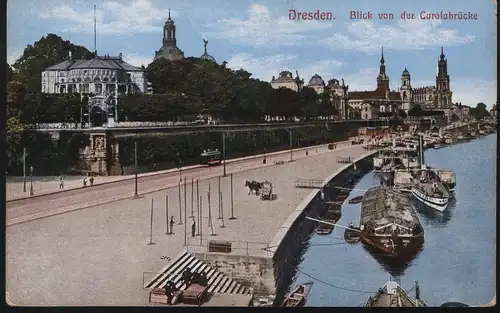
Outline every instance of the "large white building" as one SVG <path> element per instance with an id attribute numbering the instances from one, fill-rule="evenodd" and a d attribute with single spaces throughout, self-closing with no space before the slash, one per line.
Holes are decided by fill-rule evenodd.
<path id="1" fill-rule="evenodd" d="M 42 89 L 42 93 L 72 93 L 89 94 L 93 95 L 89 98 L 89 111 L 95 108 L 98 108 L 107 115 L 108 123 L 118 122 L 118 111 L 117 106 L 118 100 L 118 96 L 133 93 L 144 93 L 148 91 L 147 74 L 144 66 L 138 67 L 129 64 L 122 59 L 122 53 L 117 57 L 107 55 L 95 57 L 89 60 L 83 59 L 73 59 L 70 51 L 67 60 L 48 68 L 41 73 Z"/>
<path id="2" fill-rule="evenodd" d="M 70 51 L 68 59 L 60 63 L 47 68 L 42 74 L 42 93 L 69 93 L 73 92 L 86 93 L 91 93 L 97 95 L 107 95 L 118 90 L 117 95 L 131 93 L 145 93 L 147 90 L 147 81 L 146 70 L 144 66 L 140 67 L 133 66 L 122 60 L 122 53 L 117 57 L 107 55 L 103 56 L 98 56 L 90 60 L 80 59 L 72 59 Z"/>

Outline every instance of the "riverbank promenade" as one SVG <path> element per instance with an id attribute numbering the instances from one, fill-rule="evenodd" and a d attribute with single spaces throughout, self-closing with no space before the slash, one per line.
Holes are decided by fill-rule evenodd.
<path id="1" fill-rule="evenodd" d="M 329 150 L 326 146 L 299 151 L 292 153 L 293 162 L 289 162 L 289 152 L 267 156 L 267 164 L 262 164 L 262 158 L 251 158 L 241 162 L 229 162 L 226 169 L 228 176 L 219 178 L 222 174 L 222 166 L 182 171 L 182 185 L 179 190 L 179 173 L 141 177 L 139 181 L 140 198 L 133 199 L 133 181 L 126 180 L 102 185 L 104 191 L 97 186 L 62 193 L 48 194 L 43 202 L 34 198 L 8 203 L 7 210 L 7 243 L 6 286 L 11 302 L 18 305 L 148 305 L 148 290 L 143 288 L 144 282 L 182 251 L 197 245 L 206 245 L 207 240 L 231 240 L 236 253 L 258 255 L 269 253 L 262 249 L 268 245 L 290 215 L 312 190 L 294 188 L 294 181 L 298 179 L 323 180 L 346 164 L 337 163 L 337 157 L 349 157 L 356 159 L 368 152 L 361 146 L 352 146 L 346 142 L 337 144 L 337 149 Z M 247 180 L 272 182 L 277 199 L 273 201 L 265 201 L 254 195 L 249 195 L 249 189 L 244 185 Z M 167 196 L 168 200 L 168 216 L 174 219 L 173 234 L 166 234 Z M 197 193 L 202 205 L 201 236 L 197 235 L 199 217 L 196 198 Z M 194 215 L 196 237 L 191 237 L 192 220 L 189 215 Z M 233 198 L 231 202 L 231 175 L 232 180 Z M 151 224 L 151 207 L 153 207 L 152 229 Z M 184 177 L 186 177 L 186 191 L 184 191 Z M 190 184 L 198 179 L 198 194 L 196 183 Z M 87 208 L 74 209 L 80 205 Z M 222 192 L 222 202 L 218 197 Z M 178 224 L 182 215 L 182 225 Z"/>

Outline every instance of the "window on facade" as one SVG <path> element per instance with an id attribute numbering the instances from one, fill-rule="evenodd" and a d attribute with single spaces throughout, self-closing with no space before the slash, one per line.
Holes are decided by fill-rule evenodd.
<path id="1" fill-rule="evenodd" d="M 406 100 L 407 99 L 407 95 L 406 92 L 403 92 L 403 100 Z"/>
<path id="2" fill-rule="evenodd" d="M 406 86 L 407 84 L 407 82 L 405 81 L 403 81 L 403 86 Z"/>
<path id="3" fill-rule="evenodd" d="M 365 107 L 365 111 L 368 111 L 368 107 Z"/>
<path id="4" fill-rule="evenodd" d="M 87 74 L 87 70 L 83 70 L 83 73 L 86 74 Z"/>

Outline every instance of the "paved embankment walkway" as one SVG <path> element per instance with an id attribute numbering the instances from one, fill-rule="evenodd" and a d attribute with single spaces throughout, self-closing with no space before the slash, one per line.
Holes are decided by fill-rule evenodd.
<path id="1" fill-rule="evenodd" d="M 90 208 L 44 218 L 7 227 L 7 269 L 6 284 L 12 303 L 26 305 L 145 305 L 148 301 L 148 290 L 143 289 L 144 282 L 168 262 L 168 257 L 172 258 L 184 249 L 184 225 L 177 225 L 179 218 L 179 189 L 175 187 L 167 190 L 152 192 L 137 199 L 129 199 L 113 202 Z M 294 154 L 295 162 L 275 165 L 273 161 L 288 161 L 289 155 L 285 153 L 268 158 L 268 164 L 263 166 L 261 160 L 245 170 L 233 174 L 234 215 L 237 219 L 231 220 L 230 176 L 221 179 L 225 228 L 221 228 L 222 220 L 218 218 L 218 177 L 199 181 L 199 190 L 203 203 L 202 240 L 199 236 L 189 240 L 191 250 L 196 243 L 205 245 L 208 239 L 231 240 L 236 252 L 246 253 L 248 244 L 249 253 L 254 254 L 266 253 L 262 249 L 273 239 L 283 223 L 311 191 L 310 189 L 297 189 L 293 187 L 294 180 L 301 178 L 323 180 L 342 165 L 336 162 L 336 156 L 346 156 L 357 157 L 367 152 L 361 147 L 340 147 L 332 151 L 326 148 L 309 149 L 309 157 L 304 152 Z M 248 195 L 245 180 L 271 181 L 278 198 L 273 201 L 262 201 L 258 196 Z M 166 235 L 165 209 L 168 194 L 169 216 L 175 216 L 174 235 Z M 212 192 L 210 204 L 214 236 L 210 236 L 212 231 L 208 226 L 208 189 Z M 150 233 L 150 213 L 152 198 L 154 210 L 152 240 L 155 245 L 148 245 Z M 188 183 L 186 201 L 188 216 L 191 212 L 191 189 Z M 208 175 L 220 175 L 220 167 L 213 167 Z M 181 186 L 181 201 L 184 209 L 184 191 Z M 187 232 L 190 232 L 191 223 L 188 218 Z M 196 216 L 196 200 L 193 205 Z"/>
<path id="2" fill-rule="evenodd" d="M 60 190 L 59 176 L 33 177 L 33 186 L 34 196 L 36 196 L 83 188 L 83 179 L 87 176 L 76 176 L 64 176 L 64 189 Z M 6 197 L 7 201 L 17 200 L 30 197 L 30 177 L 26 176 L 26 191 L 24 191 L 23 177 L 7 177 L 6 188 Z M 135 175 L 116 176 L 99 176 L 95 177 L 94 185 L 97 186 L 112 182 L 125 181 L 134 179 Z M 174 175 L 179 173 L 179 168 L 164 170 L 138 174 L 139 178 L 170 174 Z M 258 158 L 263 158 L 264 154 L 231 159 L 226 160 L 226 165 L 243 162 Z M 311 154 L 315 153 L 316 149 L 325 150 L 328 144 L 293 149 L 293 153 L 309 150 Z M 282 151 L 267 153 L 266 156 L 271 156 L 286 155 L 290 153 L 290 150 L 284 150 Z M 205 166 L 197 165 L 182 167 L 180 171 L 187 171 L 202 168 Z M 366 135 L 358 138 L 367 139 Z M 336 144 L 346 143 L 350 141 L 344 141 Z M 88 186 L 90 186 L 89 180 L 87 179 Z"/>

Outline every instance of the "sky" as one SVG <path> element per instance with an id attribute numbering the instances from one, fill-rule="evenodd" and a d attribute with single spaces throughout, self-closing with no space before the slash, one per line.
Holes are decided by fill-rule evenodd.
<path id="1" fill-rule="evenodd" d="M 243 69 L 253 74 L 254 78 L 269 81 L 283 70 L 297 71 L 307 84 L 312 75 L 319 74 L 326 83 L 330 78 L 344 79 L 350 91 L 374 90 L 382 46 L 391 89 L 396 90 L 401 86 L 401 74 L 405 67 L 410 71 L 412 88 L 435 84 L 440 47 L 444 47 L 453 94 L 452 101 L 473 106 L 482 101 L 490 108 L 496 101 L 496 2 L 492 0 L 465 1 L 461 0 L 351 0 L 347 1 L 331 0 L 137 0 L 15 0 L 8 1 L 7 22 L 7 54 L 10 65 L 23 53 L 24 48 L 51 32 L 78 45 L 94 51 L 94 19 L 93 6 L 96 5 L 97 47 L 99 54 L 117 55 L 121 52 L 126 61 L 137 66 L 149 64 L 162 44 L 163 26 L 168 16 L 169 7 L 176 26 L 177 45 L 187 56 L 199 57 L 203 52 L 203 38 L 208 40 L 208 52 L 220 63 L 226 61 L 231 69 Z M 461 20 L 420 19 L 420 11 L 436 13 L 444 12 L 477 14 L 477 19 Z M 333 20 L 300 20 L 290 18 L 290 9 L 299 12 L 312 12 L 331 13 Z M 371 12 L 371 19 L 351 19 L 351 11 Z M 378 13 L 393 13 L 393 19 L 380 19 Z M 403 12 L 416 14 L 414 19 L 400 19 Z"/>

